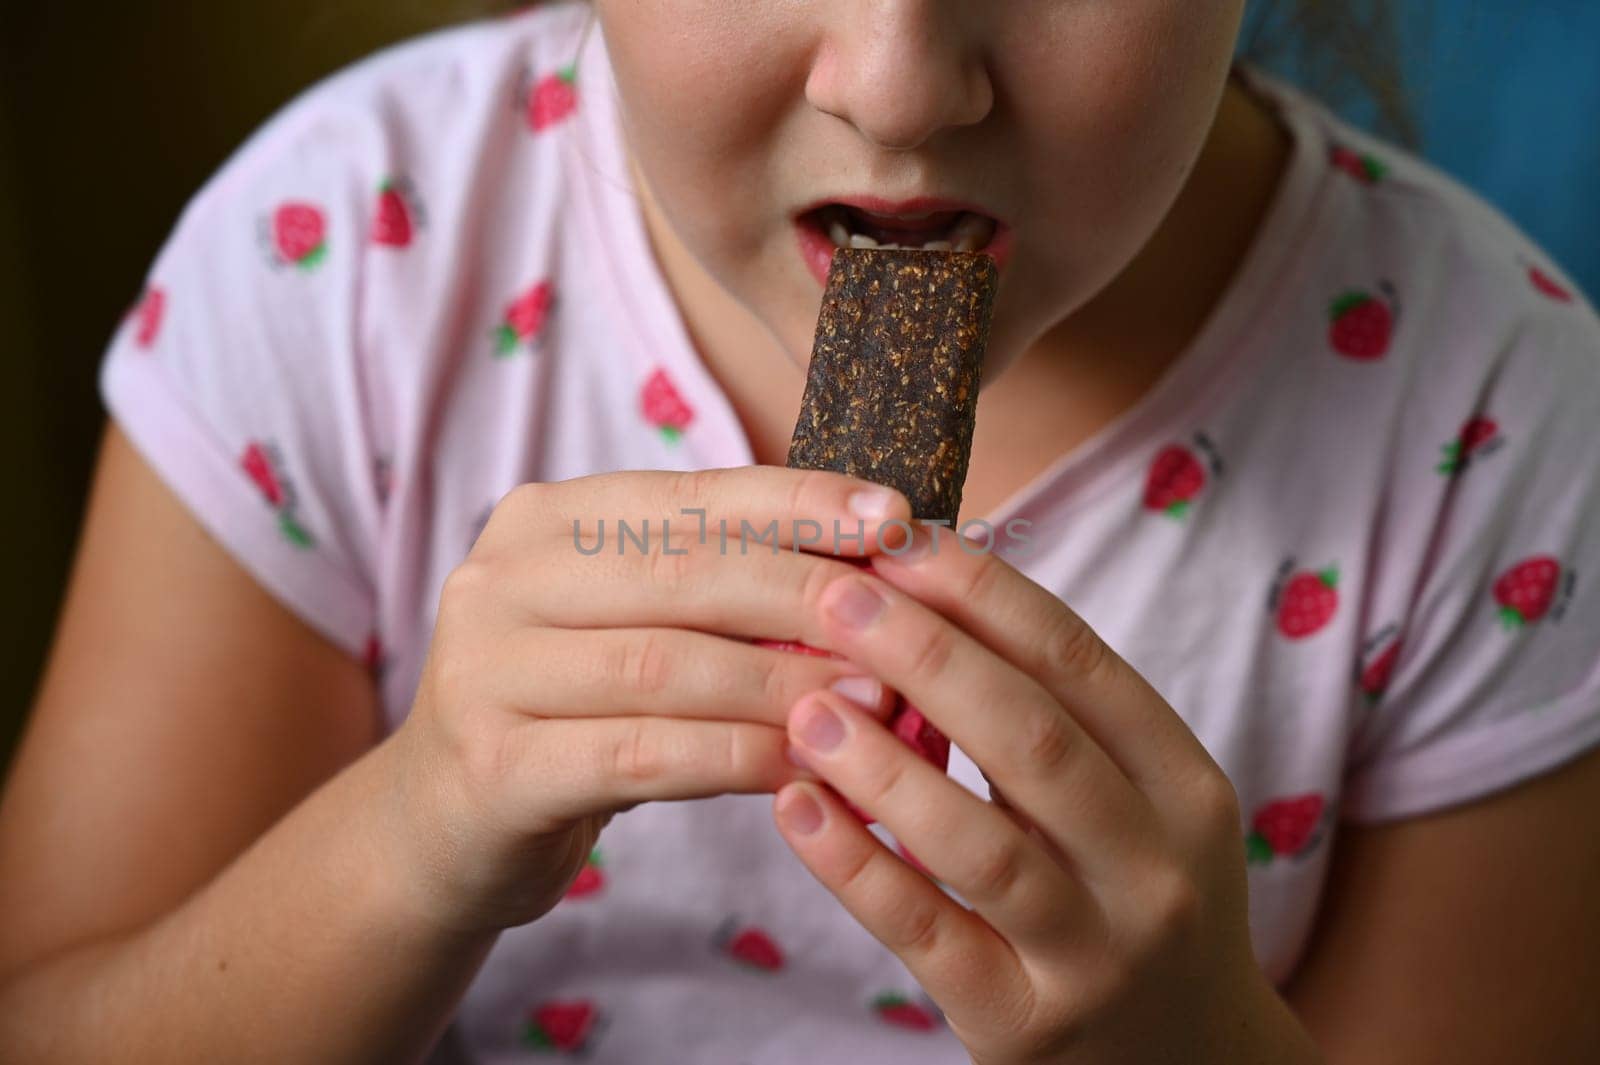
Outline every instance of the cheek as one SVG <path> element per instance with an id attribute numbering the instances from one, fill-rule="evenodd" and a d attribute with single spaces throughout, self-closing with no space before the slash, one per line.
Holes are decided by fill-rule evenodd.
<path id="1" fill-rule="evenodd" d="M 1023 225 L 1038 235 L 1033 254 L 1086 283 L 1102 283 L 1143 245 L 1172 205 L 1208 136 L 1227 77 L 1241 8 L 1237 0 L 1133 0 L 1125 5 L 1093 4 L 1073 9 L 1051 23 L 1051 33 L 1016 43 L 1008 88 L 1026 143 L 1027 162 L 1017 170 L 1029 184 L 1022 201 L 1038 206 L 1037 226 Z"/>
<path id="2" fill-rule="evenodd" d="M 732 8 L 723 0 L 621 0 L 598 5 L 633 151 L 666 214 L 691 245 L 722 244 L 750 230 L 747 219 L 769 206 L 773 190 L 769 166 L 788 111 L 799 97 L 806 69 L 772 16 L 760 3 Z M 611 7 L 624 8 L 623 18 L 608 17 Z"/>

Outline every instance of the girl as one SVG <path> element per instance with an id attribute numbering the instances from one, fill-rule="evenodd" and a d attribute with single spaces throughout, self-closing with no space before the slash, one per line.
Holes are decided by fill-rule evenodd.
<path id="1" fill-rule="evenodd" d="M 1233 61 L 1241 2 L 603 1 L 543 7 L 390 51 L 311 92 L 255 137 L 189 208 L 102 368 L 113 419 L 56 648 L 0 823 L 0 1030 L 19 1061 L 92 1061 L 778 1063 L 1577 1062 L 1600 1052 L 1590 994 L 1600 976 L 1599 917 L 1600 592 L 1600 322 L 1554 265 L 1492 211 L 1419 161 L 1358 133 L 1294 90 Z M 862 481 L 782 470 L 831 241 L 970 245 L 997 257 L 1002 277 L 965 514 L 1028 539 L 988 545 L 927 528 L 892 555 L 875 536 L 907 503 Z M 749 550 L 738 529 L 860 523 L 867 572 L 823 551 Z M 957 743 L 950 777 L 897 744 L 881 722 L 898 691 Z M 573 527 L 679 517 L 670 550 L 580 552 Z M 731 548 L 695 535 L 686 511 L 734 528 Z M 800 640 L 841 657 L 790 655 L 751 640 Z"/>

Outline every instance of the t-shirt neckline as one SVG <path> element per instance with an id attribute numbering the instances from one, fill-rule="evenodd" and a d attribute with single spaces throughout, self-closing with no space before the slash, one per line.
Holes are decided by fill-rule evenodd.
<path id="1" fill-rule="evenodd" d="M 1103 486 L 1120 482 L 1130 465 L 1145 461 L 1151 448 L 1191 429 L 1200 415 L 1227 394 L 1229 383 L 1272 346 L 1261 337 L 1272 293 L 1285 290 L 1310 260 L 1306 234 L 1317 214 L 1313 209 L 1327 178 L 1325 137 L 1292 89 L 1242 60 L 1234 65 L 1246 85 L 1275 110 L 1292 138 L 1290 157 L 1261 222 L 1238 268 L 1188 347 L 1134 405 L 1011 494 L 982 519 L 995 527 L 1045 504 L 1077 508 L 1098 496 Z M 628 168 L 616 90 L 599 24 L 595 24 L 585 44 L 579 75 L 586 119 L 579 124 L 589 175 L 575 190 L 619 304 L 619 324 L 631 334 L 642 376 L 665 368 L 696 413 L 696 425 L 683 438 L 690 459 L 706 468 L 753 464 L 752 446 L 729 400 L 698 353 L 655 255 Z"/>

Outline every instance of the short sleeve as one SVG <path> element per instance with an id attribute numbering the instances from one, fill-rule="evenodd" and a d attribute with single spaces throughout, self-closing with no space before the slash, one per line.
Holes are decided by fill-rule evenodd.
<path id="1" fill-rule="evenodd" d="M 381 454 L 373 412 L 376 381 L 357 348 L 362 251 L 371 238 L 370 212 L 379 179 L 363 175 L 353 147 L 373 138 L 313 93 L 261 130 L 190 203 L 154 265 L 137 305 L 120 327 L 98 371 L 101 398 L 113 419 L 144 458 L 216 540 L 283 604 L 351 655 L 361 656 L 376 614 L 373 556 L 379 533 Z"/>
<path id="2" fill-rule="evenodd" d="M 1600 743 L 1600 324 L 1579 298 L 1542 299 L 1533 291 L 1530 311 L 1507 331 L 1470 409 L 1460 409 L 1451 440 L 1433 455 L 1424 474 L 1438 486 L 1427 553 L 1390 659 L 1393 674 L 1368 710 L 1354 738 L 1342 812 L 1350 821 L 1369 822 L 1411 816 L 1484 796 L 1561 765 Z M 1398 512 L 1414 501 L 1392 497 L 1387 507 Z M 1400 492 L 1416 483 L 1399 478 Z"/>

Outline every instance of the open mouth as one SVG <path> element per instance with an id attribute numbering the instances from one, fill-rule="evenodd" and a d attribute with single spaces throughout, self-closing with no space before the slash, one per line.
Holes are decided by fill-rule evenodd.
<path id="1" fill-rule="evenodd" d="M 808 212 L 801 221 L 826 237 L 834 247 L 875 248 L 973 252 L 986 250 L 995 239 L 999 226 L 996 219 L 973 211 L 961 210 L 936 211 L 918 215 L 882 215 L 844 204 L 832 203 Z"/>

